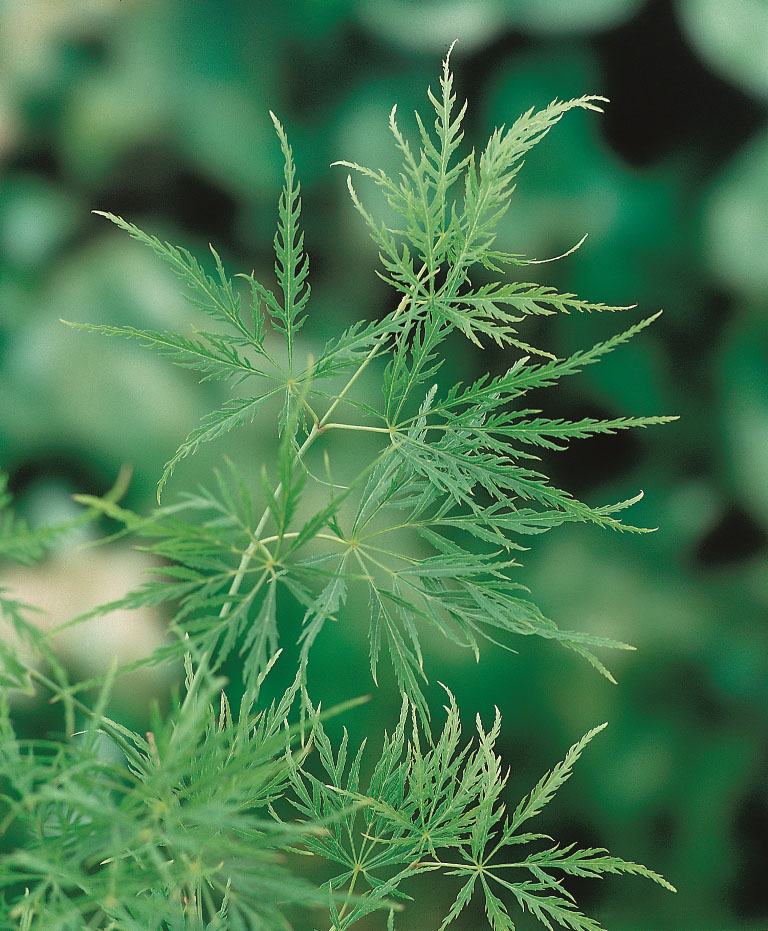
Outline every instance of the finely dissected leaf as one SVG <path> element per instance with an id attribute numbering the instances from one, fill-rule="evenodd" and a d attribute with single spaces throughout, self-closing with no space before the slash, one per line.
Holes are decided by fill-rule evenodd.
<path id="1" fill-rule="evenodd" d="M 286 403 L 282 414 L 279 495 L 263 481 L 264 515 L 256 530 L 275 525 L 273 557 L 280 559 L 276 576 L 307 605 L 303 642 L 304 658 L 327 620 L 343 608 L 347 587 L 360 581 L 368 585 L 371 604 L 371 670 L 377 676 L 381 643 L 386 643 L 400 687 L 425 710 L 420 630 L 426 622 L 477 653 L 479 640 L 505 633 L 537 634 L 564 642 L 610 676 L 588 647 L 622 645 L 560 631 L 534 607 L 516 578 L 518 563 L 464 545 L 461 534 L 507 551 L 521 548 L 514 535 L 539 533 L 572 519 L 620 530 L 638 530 L 616 516 L 631 501 L 593 507 L 550 485 L 545 475 L 529 467 L 535 447 L 557 449 L 576 438 L 662 422 L 668 418 L 620 418 L 569 422 L 510 407 L 519 397 L 593 363 L 641 330 L 650 319 L 567 359 L 533 363 L 524 356 L 498 377 L 485 376 L 466 388 L 457 384 L 441 397 L 427 385 L 441 365 L 441 345 L 454 329 L 476 342 L 486 335 L 503 344 L 522 345 L 513 326 L 530 314 L 625 309 L 587 302 L 545 286 L 507 281 L 471 287 L 467 271 L 489 249 L 496 223 L 507 205 L 520 159 L 571 108 L 595 109 L 596 98 L 586 97 L 525 114 L 509 131 L 497 130 L 477 163 L 457 156 L 465 107 L 456 113 L 453 80 L 446 58 L 438 96 L 429 94 L 436 115 L 434 139 L 419 117 L 420 150 L 413 148 L 392 114 L 389 124 L 405 166 L 397 182 L 377 171 L 359 170 L 380 185 L 407 223 L 400 232 L 377 227 L 354 194 L 382 249 L 383 262 L 403 297 L 397 309 L 378 324 L 354 326 L 295 378 L 255 396 L 231 400 L 194 430 L 165 467 L 160 490 L 178 462 L 203 444 L 254 418 L 265 399 L 285 389 Z M 303 484 L 311 479 L 297 453 L 317 441 L 330 414 L 342 402 L 383 420 L 385 426 L 358 426 L 390 435 L 381 462 L 364 488 L 351 534 L 340 534 L 335 516 L 354 489 L 349 486 L 294 531 L 290 527 Z M 113 219 L 172 264 L 207 310 L 236 329 L 228 352 L 226 338 L 204 333 L 192 340 L 121 327 L 115 331 L 140 338 L 210 375 L 262 375 L 236 347 L 244 345 L 239 299 L 216 256 L 218 281 L 208 277 L 190 255 Z M 308 297 L 307 266 L 299 224 L 300 199 L 292 153 L 282 126 L 273 116 L 284 158 L 284 181 L 275 246 L 282 301 L 250 275 L 256 320 L 262 305 L 287 337 L 291 372 L 296 338 Z M 175 592 L 186 601 L 187 633 L 226 627 L 220 648 L 233 649 L 235 634 L 263 609 L 263 594 L 240 594 L 243 571 L 260 582 L 270 573 L 268 551 L 252 541 L 240 551 L 241 566 L 227 570 L 227 559 L 219 559 L 212 584 L 199 575 L 178 579 Z M 391 357 L 384 374 L 384 407 L 380 413 L 348 391 L 369 363 L 385 351 Z M 440 555 L 440 569 L 422 549 L 413 568 L 403 564 L 402 549 L 393 543 L 409 530 Z M 338 549 L 308 560 L 300 553 L 333 528 Z M 335 377 L 346 370 L 353 372 L 338 394 L 317 392 L 309 379 Z M 322 417 L 309 406 L 319 398 L 327 404 Z M 254 346 L 264 348 L 260 324 L 253 331 Z M 423 265 L 418 272 L 411 256 L 415 247 Z M 262 649 L 254 651 L 259 669 L 266 658 Z M 330 427 L 358 429 L 355 424 L 329 423 Z M 226 592 L 227 572 L 234 590 L 231 600 Z M 300 588 L 290 574 L 306 576 Z M 269 643 L 277 643 L 269 621 Z M 213 622 L 216 610 L 226 619 Z"/>
<path id="2" fill-rule="evenodd" d="M 475 885 L 477 881 L 477 874 L 473 874 L 462 887 L 444 920 L 440 926 L 439 931 L 443 931 L 460 915 L 463 910 L 470 902 L 474 894 Z"/>
<path id="3" fill-rule="evenodd" d="M 318 826 L 297 827 L 278 822 L 270 813 L 272 804 L 284 793 L 291 771 L 290 755 L 286 757 L 285 719 L 298 692 L 296 683 L 267 711 L 257 711 L 258 686 L 249 689 L 234 714 L 220 690 L 223 681 L 188 665 L 186 693 L 163 722 L 158 717 L 146 739 L 123 728 L 120 741 L 126 760 L 102 752 L 111 728 L 103 713 L 107 688 L 91 713 L 83 740 L 21 741 L 5 728 L 0 754 L 4 819 L 27 837 L 24 849 L 5 851 L 0 859 L 0 888 L 11 896 L 11 913 L 33 931 L 66 928 L 160 929 L 204 927 L 193 923 L 189 903 L 195 900 L 199 919 L 227 915 L 229 928 L 272 928 L 285 926 L 285 907 L 291 903 L 323 905 L 327 899 L 287 868 L 279 852 L 299 843 Z"/>
<path id="4" fill-rule="evenodd" d="M 239 343 L 224 335 L 197 331 L 197 336 L 191 339 L 172 332 L 163 332 L 132 327 L 98 326 L 65 322 L 76 329 L 110 335 L 119 335 L 140 341 L 144 346 L 155 349 L 182 367 L 200 371 L 205 374 L 204 380 L 235 378 L 238 382 L 249 376 L 276 378 L 275 374 L 256 367 L 241 353 Z"/>
<path id="5" fill-rule="evenodd" d="M 274 238 L 274 244 L 276 260 L 275 271 L 283 296 L 283 304 L 279 304 L 271 293 L 263 289 L 262 294 L 270 312 L 286 335 L 290 375 L 292 371 L 293 350 L 296 333 L 304 323 L 303 312 L 309 299 L 310 288 L 307 282 L 309 267 L 308 257 L 304 251 L 304 237 L 299 228 L 299 222 L 301 209 L 300 186 L 297 181 L 292 152 L 282 125 L 274 114 L 269 112 L 277 133 L 284 158 L 284 185 L 279 203 L 277 231 Z"/>
<path id="6" fill-rule="evenodd" d="M 260 331 L 251 332 L 241 318 L 241 300 L 231 281 L 227 278 L 219 254 L 210 246 L 215 261 L 217 274 L 216 278 L 207 274 L 194 256 L 186 249 L 174 246 L 146 233 L 131 223 L 108 212 L 94 211 L 127 232 L 135 239 L 148 247 L 165 262 L 187 287 L 185 294 L 191 301 L 220 322 L 231 325 L 237 335 L 258 351 L 263 352 L 263 342 Z"/>
<path id="7" fill-rule="evenodd" d="M 528 364 L 529 360 L 524 357 L 516 361 L 504 374 L 494 377 L 485 374 L 469 387 L 458 383 L 449 390 L 444 398 L 436 400 L 431 406 L 432 415 L 454 414 L 463 407 L 471 407 L 476 411 L 499 409 L 535 389 L 551 387 L 563 377 L 580 372 L 585 366 L 598 362 L 601 357 L 613 351 L 651 324 L 660 316 L 659 312 L 587 350 L 581 350 L 564 359 L 554 359 L 544 363 Z M 401 425 L 417 420 L 415 415 L 405 421 L 401 421 Z"/>
<path id="8" fill-rule="evenodd" d="M 204 380 L 234 378 L 237 383 L 252 377 L 277 380 L 277 386 L 248 399 L 234 399 L 226 402 L 223 408 L 206 415 L 201 425 L 193 431 L 166 465 L 158 486 L 158 500 L 167 481 L 179 461 L 195 451 L 202 444 L 238 426 L 251 421 L 259 402 L 283 389 L 282 371 L 266 347 L 262 312 L 254 300 L 252 311 L 252 324 L 250 328 L 242 318 L 241 297 L 226 274 L 219 254 L 210 246 L 216 269 L 215 277 L 207 274 L 196 258 L 186 249 L 174 246 L 144 232 L 133 224 L 113 214 L 96 211 L 148 247 L 166 262 L 187 287 L 185 294 L 193 303 L 226 327 L 225 331 L 214 333 L 200 330 L 191 338 L 179 334 L 131 327 L 96 326 L 70 323 L 74 327 L 108 335 L 119 335 L 139 340 L 143 344 L 156 349 L 180 365 L 200 371 Z M 267 368 L 254 365 L 248 356 L 249 352 L 261 357 Z"/>
<path id="9" fill-rule="evenodd" d="M 482 256 L 494 243 L 496 226 L 508 208 L 514 179 L 521 168 L 523 156 L 547 134 L 566 112 L 575 108 L 589 109 L 601 112 L 598 102 L 606 102 L 604 97 L 586 96 L 568 101 L 554 101 L 542 111 L 530 110 L 519 118 L 507 132 L 503 127 L 494 131 L 476 166 L 472 156 L 465 178 L 465 214 L 461 229 L 462 234 L 455 266 L 455 278 L 465 268 L 482 260 Z"/>
<path id="10" fill-rule="evenodd" d="M 519 832 L 523 823 L 538 815 L 568 778 L 584 747 L 605 725 L 594 729 L 582 738 L 522 801 L 511 817 L 506 816 L 502 796 L 510 775 L 493 748 L 502 728 L 499 712 L 487 732 L 478 717 L 476 741 L 463 742 L 458 707 L 449 691 L 445 725 L 436 739 L 418 727 L 416 709 L 405 702 L 394 734 L 386 737 L 366 789 L 361 786 L 360 774 L 366 742 L 350 757 L 346 732 L 336 753 L 314 710 L 311 742 L 317 750 L 322 777 L 312 765 L 312 754 L 292 770 L 293 805 L 307 821 L 325 819 L 331 828 L 328 835 L 313 837 L 306 842 L 314 854 L 334 865 L 337 871 L 329 886 L 339 893 L 346 888 L 351 894 L 346 906 L 332 914 L 337 929 L 345 929 L 382 904 L 382 896 L 402 897 L 412 877 L 429 871 L 462 878 L 463 884 L 440 928 L 453 924 L 477 893 L 482 894 L 491 929 L 514 929 L 514 910 L 528 911 L 548 927 L 558 926 L 581 931 L 601 931 L 599 923 L 583 915 L 563 883 L 569 875 L 595 879 L 607 873 L 628 873 L 653 880 L 668 889 L 674 889 L 662 876 L 640 865 L 613 856 L 601 848 L 558 847 L 544 834 Z M 352 905 L 352 891 L 358 900 Z"/>
<path id="11" fill-rule="evenodd" d="M 593 737 L 608 725 L 604 724 L 590 731 L 568 751 L 566 757 L 541 779 L 529 795 L 520 802 L 510 820 L 508 827 L 509 832 L 514 833 L 526 821 L 539 814 L 560 788 L 570 777 L 574 763 L 578 760 L 583 750 Z"/>
<path id="12" fill-rule="evenodd" d="M 335 615 L 346 600 L 347 585 L 345 571 L 348 556 L 346 554 L 340 558 L 331 579 L 309 607 L 304 617 L 303 624 L 304 629 L 301 638 L 303 643 L 302 650 L 302 657 L 306 659 L 307 655 L 326 620 L 330 618 L 335 619 Z"/>
<path id="13" fill-rule="evenodd" d="M 258 396 L 232 399 L 226 402 L 223 407 L 206 415 L 199 426 L 192 431 L 178 449 L 174 455 L 165 465 L 157 488 L 158 502 L 165 485 L 179 462 L 196 451 L 200 445 L 212 441 L 241 425 L 253 422 L 262 403 L 277 393 L 281 388 L 275 388 Z"/>

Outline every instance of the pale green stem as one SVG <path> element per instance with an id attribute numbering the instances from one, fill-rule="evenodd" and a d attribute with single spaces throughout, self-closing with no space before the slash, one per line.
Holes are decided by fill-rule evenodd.
<path id="1" fill-rule="evenodd" d="M 381 433 L 391 435 L 391 430 L 386 427 L 378 427 L 365 425 L 361 425 L 337 423 L 329 423 L 324 425 L 325 430 L 335 429 Z"/>
<path id="2" fill-rule="evenodd" d="M 360 866 L 359 862 L 355 862 L 353 869 L 353 873 L 345 900 L 339 913 L 339 919 L 343 920 L 348 909 L 351 897 L 353 895 L 357 879 L 360 873 Z"/>
<path id="3" fill-rule="evenodd" d="M 432 868 L 454 869 L 469 872 L 475 872 L 482 873 L 487 872 L 475 861 L 470 862 L 468 861 L 461 863 L 446 862 L 438 860 L 422 861 L 422 866 Z"/>
<path id="4" fill-rule="evenodd" d="M 275 542 L 282 539 L 293 539 L 300 536 L 300 532 L 291 532 L 280 535 L 276 535 L 266 538 L 261 539 L 259 542 L 263 545 Z M 339 536 L 321 533 L 316 534 L 316 538 L 330 541 L 338 543 L 347 543 L 344 539 Z"/>

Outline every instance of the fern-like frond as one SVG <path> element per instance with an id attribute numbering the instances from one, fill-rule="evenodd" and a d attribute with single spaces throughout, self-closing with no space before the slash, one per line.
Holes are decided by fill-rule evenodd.
<path id="1" fill-rule="evenodd" d="M 228 401 L 219 409 L 211 412 L 205 416 L 199 426 L 194 429 L 176 451 L 173 457 L 165 464 L 157 489 L 157 496 L 159 501 L 164 487 L 179 462 L 196 451 L 202 444 L 210 442 L 244 424 L 252 423 L 264 401 L 278 393 L 283 387 L 279 386 L 255 397 L 235 398 Z"/>
<path id="2" fill-rule="evenodd" d="M 269 309 L 278 325 L 285 333 L 288 354 L 289 374 L 292 373 L 293 352 L 296 333 L 304 323 L 305 318 L 303 314 L 309 299 L 310 289 L 308 282 L 309 260 L 304 250 L 304 235 L 299 226 L 301 209 L 300 186 L 297 180 L 292 151 L 282 125 L 275 115 L 270 111 L 284 158 L 284 187 L 279 201 L 277 230 L 274 239 L 276 261 L 275 270 L 283 295 L 282 306 L 273 300 L 268 301 Z"/>
<path id="3" fill-rule="evenodd" d="M 522 159 L 568 111 L 578 108 L 602 112 L 598 104 L 607 101 L 600 96 L 586 96 L 567 101 L 554 101 L 541 111 L 529 110 L 518 119 L 508 131 L 502 127 L 495 130 L 476 165 L 473 157 L 470 161 L 465 178 L 464 218 L 461 230 L 462 235 L 455 262 L 455 277 L 462 270 L 482 261 L 482 256 L 494 243 L 496 226 L 508 208 L 514 180 L 522 165 Z"/>
<path id="4" fill-rule="evenodd" d="M 263 352 L 263 341 L 260 332 L 252 332 L 242 319 L 240 297 L 224 270 L 220 257 L 214 248 L 210 246 L 216 269 L 216 277 L 207 274 L 197 259 L 187 250 L 163 241 L 143 231 L 123 218 L 107 212 L 93 211 L 98 215 L 104 217 L 125 231 L 133 238 L 149 248 L 170 267 L 186 286 L 185 294 L 191 302 L 220 322 L 230 325 L 238 335 L 256 350 Z"/>
<path id="5" fill-rule="evenodd" d="M 9 916 L 29 931 L 94 927 L 159 931 L 166 928 L 217 927 L 215 915 L 225 913 L 231 929 L 285 927 L 287 905 L 323 906 L 328 898 L 285 866 L 285 852 L 321 827 L 316 824 L 293 826 L 275 821 L 270 808 L 288 786 L 293 765 L 285 751 L 285 721 L 294 703 L 298 682 L 267 710 L 257 710 L 259 686 L 248 689 L 237 710 L 232 711 L 219 679 L 188 661 L 186 690 L 164 721 L 155 707 L 152 728 L 145 737 L 123 727 L 116 728 L 102 715 L 108 692 L 103 688 L 79 738 L 59 741 L 21 740 L 14 735 L 3 708 L 3 739 L 0 749 L 0 792 L 5 826 L 26 837 L 24 848 L 7 848 L 0 856 L 0 891 L 5 892 Z M 104 732 L 117 738 L 126 756 L 116 752 Z"/>
<path id="6" fill-rule="evenodd" d="M 156 349 L 179 365 L 202 372 L 203 380 L 232 378 L 237 383 L 252 377 L 276 381 L 277 387 L 253 397 L 231 399 L 220 409 L 207 414 L 199 427 L 192 431 L 165 466 L 157 490 L 159 500 L 164 487 L 179 461 L 193 453 L 203 444 L 243 424 L 251 422 L 262 401 L 285 388 L 285 375 L 265 345 L 264 315 L 256 295 L 268 293 L 251 275 L 249 278 L 254 296 L 251 312 L 252 320 L 250 326 L 243 319 L 240 296 L 225 271 L 219 254 L 210 246 L 216 269 L 215 277 L 208 274 L 188 250 L 172 245 L 146 233 L 133 224 L 113 214 L 94 211 L 108 219 L 157 254 L 186 285 L 185 294 L 193 303 L 226 327 L 225 331 L 214 333 L 197 329 L 191 338 L 179 334 L 125 326 L 99 326 L 64 322 L 73 327 L 107 335 L 119 335 L 138 340 L 144 345 Z M 248 354 L 254 354 L 267 363 L 266 367 L 254 365 Z M 286 194 L 291 207 L 292 212 L 298 209 Z"/>
<path id="7" fill-rule="evenodd" d="M 320 722 L 315 718 L 310 741 L 318 750 L 322 775 L 310 767 L 312 756 L 292 770 L 293 803 L 306 820 L 333 819 L 333 834 L 309 840 L 312 852 L 333 864 L 337 872 L 328 885 L 337 893 L 346 888 L 357 893 L 334 917 L 336 929 L 344 931 L 382 904 L 381 897 L 403 898 L 413 876 L 429 873 L 461 878 L 462 886 L 440 927 L 448 928 L 478 893 L 482 895 L 491 929 L 514 929 L 513 910 L 528 912 L 551 931 L 554 925 L 576 931 L 603 931 L 599 922 L 582 914 L 564 882 L 569 877 L 597 878 L 609 873 L 641 876 L 675 891 L 661 875 L 643 866 L 611 855 L 604 849 L 554 845 L 546 834 L 519 831 L 522 825 L 539 814 L 569 778 L 584 748 L 605 725 L 593 729 L 572 747 L 563 759 L 525 796 L 510 817 L 502 800 L 510 775 L 494 748 L 502 728 L 498 710 L 489 731 L 477 717 L 475 741 L 463 742 L 458 706 L 449 691 L 445 725 L 436 739 L 418 727 L 416 710 L 405 701 L 394 734 L 386 738 L 365 790 L 360 779 L 365 742 L 350 756 L 346 733 L 336 754 Z M 358 879 L 368 887 L 363 892 Z"/>
<path id="8" fill-rule="evenodd" d="M 250 376 L 273 379 L 278 378 L 274 371 L 256 367 L 240 350 L 238 342 L 230 336 L 199 331 L 191 338 L 168 331 L 158 331 L 127 326 L 90 325 L 61 321 L 74 328 L 105 335 L 116 335 L 139 341 L 145 347 L 154 349 L 180 366 L 205 373 L 202 381 L 218 379 L 234 379 L 236 384 Z"/>

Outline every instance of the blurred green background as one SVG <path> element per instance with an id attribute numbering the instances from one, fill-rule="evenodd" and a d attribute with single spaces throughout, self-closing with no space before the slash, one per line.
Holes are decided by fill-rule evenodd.
<path id="1" fill-rule="evenodd" d="M 127 505 L 148 509 L 162 464 L 221 391 L 133 345 L 73 332 L 58 319 L 182 328 L 192 313 L 157 260 L 89 211 L 107 209 L 203 255 L 210 239 L 232 269 L 268 275 L 282 163 L 267 112 L 272 108 L 287 125 L 302 182 L 314 296 L 302 346 L 315 354 L 330 332 L 389 307 L 392 297 L 373 273 L 376 255 L 347 199 L 343 170 L 328 167 L 338 157 L 387 168 L 395 163 L 385 119 L 395 101 L 405 118 L 436 82 L 440 61 L 453 38 L 458 93 L 469 98 L 468 138 L 479 146 L 494 126 L 558 97 L 600 92 L 612 99 L 605 115 L 571 113 L 527 159 L 499 247 L 539 258 L 560 253 L 590 233 L 579 254 L 540 269 L 539 279 L 592 300 L 641 305 L 631 318 L 665 308 L 662 319 L 627 348 L 542 397 L 548 412 L 565 416 L 678 413 L 682 420 L 659 430 L 588 440 L 546 460 L 555 481 L 594 504 L 646 490 L 633 518 L 661 531 L 632 539 L 581 527 L 564 527 L 536 541 L 523 573 L 541 606 L 563 626 L 602 633 L 636 644 L 639 652 L 610 657 L 618 688 L 555 646 L 525 642 L 518 657 L 488 650 L 480 663 L 433 643 L 430 669 L 456 692 L 468 718 L 501 707 L 513 801 L 590 726 L 610 722 L 541 823 L 555 837 L 608 848 L 663 871 L 680 890 L 676 898 L 631 879 L 575 885 L 580 902 L 613 931 L 768 929 L 764 842 L 768 827 L 768 327 L 768 4 L 763 0 L 247 0 L 0 0 L 0 466 L 8 470 L 21 507 L 36 521 L 66 514 L 72 491 L 102 493 L 126 461 L 136 470 Z M 32 573 L 5 575 L 60 617 L 137 579 L 141 562 L 119 549 L 60 555 Z M 324 635 L 314 662 L 313 692 L 326 704 L 370 689 L 364 633 L 352 624 Z M 114 648 L 126 655 L 158 632 L 152 618 L 123 618 L 67 645 L 74 668 L 96 668 Z M 562 354 L 616 332 L 623 320 L 594 317 L 538 320 L 525 337 Z M 446 364 L 447 377 L 467 379 L 504 364 L 500 353 L 463 346 Z M 391 726 L 396 699 L 390 682 L 350 722 L 361 733 Z M 444 902 L 431 887 L 398 926 L 419 931 L 437 927 Z M 272 432 L 245 431 L 232 441 L 241 461 L 270 461 Z M 181 464 L 169 493 L 205 478 L 224 444 Z M 141 722 L 146 692 L 124 696 L 124 716 Z M 468 912 L 461 928 L 480 927 L 482 915 Z"/>

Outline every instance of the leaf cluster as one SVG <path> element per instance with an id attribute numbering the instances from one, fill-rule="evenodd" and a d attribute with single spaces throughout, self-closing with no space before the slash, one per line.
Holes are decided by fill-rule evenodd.
<path id="1" fill-rule="evenodd" d="M 562 360 L 525 342 L 518 329 L 532 315 L 626 311 L 535 283 L 508 280 L 508 270 L 538 263 L 496 249 L 496 234 L 525 156 L 570 110 L 599 110 L 600 96 L 555 102 L 494 131 L 482 151 L 462 154 L 464 105 L 458 106 L 447 55 L 429 120 L 417 113 L 415 142 L 402 130 L 394 108 L 388 124 L 403 165 L 397 177 L 350 162 L 339 163 L 381 190 L 397 218 L 393 226 L 375 218 L 349 176 L 349 193 L 380 253 L 380 275 L 396 292 L 392 308 L 381 320 L 354 323 L 312 358 L 298 335 L 310 312 L 309 262 L 301 229 L 301 191 L 287 134 L 272 115 L 284 161 L 284 185 L 278 202 L 273 282 L 252 274 L 230 277 L 214 247 L 207 263 L 111 214 L 102 214 L 156 254 L 183 282 L 186 296 L 213 322 L 188 334 L 124 326 L 71 325 L 139 341 L 181 366 L 230 385 L 234 393 L 184 439 L 161 473 L 156 510 L 144 517 L 120 505 L 121 485 L 104 497 L 78 496 L 85 520 L 105 514 L 155 559 L 158 568 L 139 589 L 68 622 L 105 615 L 117 608 L 160 607 L 168 618 L 168 642 L 144 663 L 186 663 L 185 692 L 140 735 L 105 715 L 113 674 L 73 685 L 21 605 L 0 591 L 0 610 L 18 638 L 0 647 L 2 828 L 16 839 L 0 857 L 5 925 L 30 929 L 233 929 L 283 927 L 293 904 L 328 906 L 332 931 L 345 929 L 374 911 L 388 911 L 390 930 L 416 876 L 441 873 L 460 888 L 440 930 L 450 926 L 477 895 L 493 931 L 514 931 L 513 910 L 527 912 L 547 928 L 598 931 L 600 924 L 580 911 L 566 885 L 567 878 L 630 872 L 672 888 L 654 871 L 599 850 L 559 844 L 528 826 L 568 778 L 574 763 L 600 727 L 586 734 L 513 810 L 506 801 L 509 776 L 495 750 L 502 720 L 462 744 L 459 709 L 449 691 L 445 727 L 433 738 L 423 642 L 434 631 L 478 657 L 485 641 L 507 649 L 529 635 L 559 642 L 612 678 L 596 651 L 631 648 L 599 636 L 562 629 L 541 611 L 520 577 L 520 558 L 534 537 L 567 522 L 584 522 L 619 532 L 646 532 L 623 521 L 623 512 L 639 499 L 590 505 L 551 483 L 538 465 L 541 451 L 558 451 L 577 439 L 666 422 L 659 416 L 569 420 L 544 415 L 527 396 L 581 371 L 643 331 L 653 316 Z M 403 699 L 400 719 L 365 781 L 365 743 L 352 753 L 347 735 L 335 749 L 309 694 L 309 656 L 330 620 L 358 624 L 360 597 L 371 605 L 367 620 L 371 675 L 377 683 L 386 653 Z M 174 469 L 193 452 L 264 415 L 270 398 L 279 402 L 277 459 L 252 483 L 228 459 L 209 485 L 159 503 Z M 25 740 L 13 727 L 7 689 L 44 687 L 64 709 L 65 737 Z M 511 357 L 502 372 L 440 389 L 436 377 L 450 338 L 482 346 L 492 342 Z M 279 652 L 283 613 L 297 603 L 303 610 L 297 676 L 283 699 L 261 709 L 261 687 Z M 0 557 L 36 559 L 65 529 L 31 530 L 11 515 L 0 484 Z M 242 657 L 245 698 L 233 714 L 220 671 L 233 652 Z M 351 475 L 336 440 L 352 432 L 371 441 L 369 461 Z M 300 876 L 296 852 L 326 861 L 332 874 L 321 887 Z M 317 447 L 325 453 L 324 477 L 309 462 Z M 371 375 L 382 389 L 372 402 Z M 96 701 L 80 699 L 96 687 Z"/>
<path id="2" fill-rule="evenodd" d="M 331 904 L 333 928 L 342 931 L 384 904 L 393 907 L 411 899 L 406 891 L 416 876 L 432 872 L 460 878 L 461 887 L 439 930 L 449 927 L 478 894 L 493 931 L 515 931 L 510 904 L 532 914 L 548 929 L 557 925 L 577 931 L 600 931 L 600 924 L 582 913 L 562 881 L 569 876 L 596 878 L 608 873 L 640 875 L 674 891 L 665 878 L 641 865 L 612 856 L 603 848 L 562 847 L 545 834 L 531 832 L 528 822 L 537 817 L 571 775 L 572 769 L 587 744 L 605 725 L 589 731 L 511 812 L 502 799 L 510 774 L 493 748 L 502 728 L 498 708 L 491 728 L 486 732 L 478 715 L 475 740 L 463 743 L 459 708 L 449 690 L 445 724 L 437 738 L 421 733 L 415 709 L 404 699 L 400 719 L 391 736 L 385 735 L 382 751 L 363 790 L 360 779 L 365 742 L 352 755 L 346 733 L 336 752 L 319 721 L 311 731 L 321 770 L 319 777 L 304 767 L 293 766 L 291 775 L 296 807 L 309 825 L 325 818 L 333 827 L 329 833 L 308 838 L 306 849 L 331 863 L 335 870 L 326 887 L 337 896 L 344 889 L 347 894 L 341 907 Z"/>
<path id="3" fill-rule="evenodd" d="M 323 901 L 311 884 L 287 870 L 279 852 L 302 842 L 307 833 L 319 828 L 278 823 L 270 806 L 283 795 L 291 777 L 290 735 L 285 724 L 298 684 L 265 710 L 257 710 L 258 687 L 248 690 L 234 713 L 218 678 L 211 676 L 204 663 L 193 666 L 189 657 L 183 698 L 176 698 L 165 716 L 154 707 L 152 729 L 142 736 L 105 716 L 110 681 L 108 677 L 95 701 L 85 713 L 81 729 L 70 739 L 21 739 L 12 731 L 6 702 L 3 710 L 0 779 L 4 833 L 18 840 L 2 857 L 0 887 L 6 907 L 0 928 L 61 929 L 105 928 L 129 931 L 175 931 L 183 929 L 271 929 L 286 926 L 285 908 L 296 903 L 306 905 Z M 66 693 L 39 673 L 38 679 L 67 701 Z"/>

